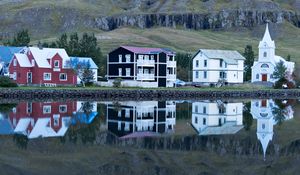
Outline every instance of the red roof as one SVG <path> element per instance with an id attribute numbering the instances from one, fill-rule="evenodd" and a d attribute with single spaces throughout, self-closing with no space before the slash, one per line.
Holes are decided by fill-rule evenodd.
<path id="1" fill-rule="evenodd" d="M 153 48 L 141 47 L 125 46 L 120 46 L 123 48 L 135 53 L 158 53 L 163 52 L 168 54 L 172 54 L 175 53 L 171 50 L 166 48 Z"/>

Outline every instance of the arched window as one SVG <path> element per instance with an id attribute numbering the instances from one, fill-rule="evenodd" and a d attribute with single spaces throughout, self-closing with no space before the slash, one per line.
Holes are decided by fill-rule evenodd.
<path id="1" fill-rule="evenodd" d="M 265 57 L 267 57 L 267 52 L 264 52 L 263 55 Z"/>
<path id="2" fill-rule="evenodd" d="M 268 113 L 260 113 L 260 116 L 263 117 L 267 117 L 268 115 Z"/>
<path id="3" fill-rule="evenodd" d="M 267 64 L 263 64 L 262 63 L 261 68 L 269 68 L 269 65 Z"/>
<path id="4" fill-rule="evenodd" d="M 259 74 L 256 74 L 256 79 L 259 79 Z"/>

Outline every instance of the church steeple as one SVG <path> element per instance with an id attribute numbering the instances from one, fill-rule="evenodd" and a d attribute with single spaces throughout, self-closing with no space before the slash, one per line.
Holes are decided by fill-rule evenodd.
<path id="1" fill-rule="evenodd" d="M 268 23 L 267 22 L 265 33 L 262 40 L 260 41 L 259 48 L 263 48 L 267 47 L 270 48 L 274 48 L 275 50 L 275 43 L 272 39 L 270 34 L 269 31 Z"/>
<path id="2" fill-rule="evenodd" d="M 275 52 L 275 43 L 272 39 L 269 30 L 268 24 L 267 22 L 265 33 L 262 40 L 260 41 L 259 46 L 259 61 L 264 62 L 274 62 Z"/>

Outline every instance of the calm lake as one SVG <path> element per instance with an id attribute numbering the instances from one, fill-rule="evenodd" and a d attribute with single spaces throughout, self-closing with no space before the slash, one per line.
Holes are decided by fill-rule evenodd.
<path id="1" fill-rule="evenodd" d="M 41 101 L 23 102 L 12 104 L 0 103 L 0 166 L 1 174 L 141 174 L 148 175 L 159 174 L 296 174 L 300 171 L 300 102 L 295 99 L 285 100 L 265 99 L 257 100 L 213 100 L 191 101 L 72 101 L 65 100 L 59 101 Z"/>

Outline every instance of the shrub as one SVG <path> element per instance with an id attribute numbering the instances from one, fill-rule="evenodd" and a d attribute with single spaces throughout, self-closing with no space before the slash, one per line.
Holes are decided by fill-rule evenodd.
<path id="1" fill-rule="evenodd" d="M 281 78 L 274 84 L 274 88 L 277 89 L 282 89 L 283 88 L 282 85 L 285 84 L 286 84 L 288 89 L 291 89 L 296 87 L 295 83 L 291 81 L 289 81 L 285 78 Z"/>
<path id="2" fill-rule="evenodd" d="M 113 87 L 120 88 L 121 86 L 122 79 L 120 78 L 118 78 L 114 80 L 113 83 Z"/>
<path id="3" fill-rule="evenodd" d="M 0 76 L 0 87 L 17 87 L 17 84 L 14 82 L 8 77 L 4 76 Z"/>

